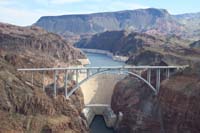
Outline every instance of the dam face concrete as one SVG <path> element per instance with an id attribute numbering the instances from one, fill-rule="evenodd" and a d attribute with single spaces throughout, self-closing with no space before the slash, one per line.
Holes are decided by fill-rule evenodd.
<path id="1" fill-rule="evenodd" d="M 81 85 L 81 87 L 84 97 L 84 101 L 85 105 L 90 104 L 105 104 L 110 105 L 111 103 L 111 99 L 113 92 L 115 84 L 119 81 L 125 77 L 125 75 L 116 74 L 112 74 L 108 73 L 109 74 L 103 74 L 97 75 L 87 81 Z M 80 80 L 82 80 L 86 76 L 85 74 L 81 74 L 80 76 Z"/>

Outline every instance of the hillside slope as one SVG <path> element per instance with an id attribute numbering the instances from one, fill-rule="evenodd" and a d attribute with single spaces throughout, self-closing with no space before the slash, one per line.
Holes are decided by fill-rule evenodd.
<path id="1" fill-rule="evenodd" d="M 54 59 L 55 61 L 59 60 L 66 63 L 70 64 L 71 63 L 78 63 L 78 61 L 77 60 L 81 58 L 85 58 L 84 54 L 80 51 L 72 46 L 62 38 L 59 36 L 55 34 L 47 32 L 37 27 L 20 27 L 12 25 L 0 23 L 0 50 L 3 55 L 1 56 L 6 56 L 6 54 L 11 55 L 21 56 L 29 58 L 30 55 L 33 58 L 37 58 L 40 57 L 38 56 L 43 57 L 38 59 L 42 60 L 43 59 L 44 61 L 50 59 Z"/>
<path id="2" fill-rule="evenodd" d="M 161 85 L 160 91 L 158 95 L 154 96 L 151 88 L 147 87 L 144 83 L 133 77 L 129 77 L 117 83 L 112 97 L 112 109 L 117 113 L 122 112 L 124 115 L 123 119 L 119 125 L 117 129 L 117 133 L 125 133 L 123 132 L 132 133 L 138 132 L 159 133 L 186 133 L 190 132 L 192 133 L 196 133 L 200 132 L 199 124 L 200 114 L 199 116 L 200 108 L 199 102 L 200 86 L 199 88 L 200 80 L 199 75 L 193 74 L 180 73 L 173 76 L 168 80 L 164 80 Z"/>
<path id="3" fill-rule="evenodd" d="M 109 31 L 101 33 L 100 33 L 93 36 L 91 38 L 83 39 L 76 43 L 75 45 L 80 48 L 97 49 L 106 50 L 113 53 L 115 55 L 121 55 L 128 56 L 129 58 L 127 62 L 128 64 L 141 65 L 149 65 L 161 60 L 166 63 L 171 65 L 176 64 L 184 65 L 185 64 L 190 64 L 191 60 L 195 62 L 196 62 L 200 61 L 199 59 L 200 51 L 196 49 L 192 49 L 189 47 L 190 41 L 182 39 L 182 38 L 175 36 L 168 36 L 150 35 L 143 33 L 132 32 L 126 31 Z"/>
<path id="4" fill-rule="evenodd" d="M 56 98 L 52 98 L 53 74 L 49 72 L 45 73 L 45 78 L 44 82 L 45 88 L 45 93 L 42 89 L 43 82 L 42 73 L 39 72 L 34 74 L 33 79 L 33 86 L 30 73 L 24 73 L 17 71 L 17 68 L 30 67 L 28 68 L 39 67 L 67 66 L 73 64 L 78 63 L 77 59 L 85 57 L 78 49 L 74 48 L 57 35 L 45 31 L 36 27 L 19 27 L 7 24 L 2 24 L 1 22 L 0 27 L 0 98 L 0 132 L 5 133 L 35 133 L 42 132 L 40 133 L 59 132 L 82 133 L 88 132 L 88 128 L 85 119 L 81 116 L 81 112 L 84 106 L 83 99 L 83 95 L 81 91 L 76 92 L 67 100 L 65 99 L 62 85 L 58 84 L 58 94 Z M 69 82 L 69 87 L 75 86 L 75 82 Z"/>

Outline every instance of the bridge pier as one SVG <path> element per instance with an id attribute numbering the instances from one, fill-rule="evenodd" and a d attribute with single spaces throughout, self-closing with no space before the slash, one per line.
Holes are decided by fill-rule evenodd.
<path id="1" fill-rule="evenodd" d="M 90 71 L 91 70 L 87 69 L 87 79 L 90 75 Z"/>
<path id="2" fill-rule="evenodd" d="M 150 84 L 151 82 L 151 69 L 148 69 L 147 72 L 147 80 Z"/>
<path id="3" fill-rule="evenodd" d="M 160 68 L 156 69 L 156 88 L 158 94 L 160 87 L 160 69 L 158 69 Z"/>
<path id="4" fill-rule="evenodd" d="M 56 69 L 54 72 L 54 99 L 56 97 L 57 93 L 56 88 L 57 90 L 57 77 L 58 71 Z"/>
<path id="5" fill-rule="evenodd" d="M 76 74 L 76 82 L 78 85 L 79 73 L 78 69 L 74 71 L 77 71 L 75 72 Z"/>
<path id="6" fill-rule="evenodd" d="M 169 79 L 170 75 L 170 69 L 168 67 L 166 70 L 166 78 Z"/>
<path id="7" fill-rule="evenodd" d="M 64 83 L 65 97 L 67 100 L 68 96 L 68 92 L 67 88 L 68 86 L 67 87 L 68 81 L 68 73 L 66 69 L 65 72 L 64 79 Z"/>

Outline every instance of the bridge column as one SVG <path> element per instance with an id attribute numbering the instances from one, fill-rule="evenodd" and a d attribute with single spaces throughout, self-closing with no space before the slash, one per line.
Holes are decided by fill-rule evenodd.
<path id="1" fill-rule="evenodd" d="M 58 71 L 56 69 L 54 72 L 54 97 L 56 97 L 57 93 L 56 95 L 57 91 L 56 93 L 57 80 L 57 75 Z"/>
<path id="2" fill-rule="evenodd" d="M 151 69 L 148 69 L 147 72 L 147 80 L 150 84 L 151 82 Z"/>
<path id="3" fill-rule="evenodd" d="M 68 98 L 68 92 L 67 88 L 68 80 L 68 74 L 67 70 L 65 70 L 64 83 L 65 94 L 65 98 Z"/>
<path id="4" fill-rule="evenodd" d="M 87 79 L 90 75 L 90 71 L 91 70 L 87 69 Z"/>
<path id="5" fill-rule="evenodd" d="M 158 94 L 160 87 L 160 70 L 159 67 L 156 71 L 156 88 Z"/>
<path id="6" fill-rule="evenodd" d="M 170 75 L 170 69 L 168 67 L 166 70 L 166 78 L 169 79 Z"/>
<path id="7" fill-rule="evenodd" d="M 77 68 L 76 73 L 76 82 L 78 85 L 79 74 L 79 70 Z"/>
<path id="8" fill-rule="evenodd" d="M 100 68 L 98 68 L 97 70 L 98 74 L 100 72 Z"/>

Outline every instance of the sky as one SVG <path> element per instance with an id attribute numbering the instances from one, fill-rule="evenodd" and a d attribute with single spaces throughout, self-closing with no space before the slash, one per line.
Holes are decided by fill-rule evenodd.
<path id="1" fill-rule="evenodd" d="M 0 0 L 0 22 L 8 23 L 16 25 L 24 26 L 31 25 L 37 21 L 41 16 L 51 16 L 71 14 L 82 14 L 89 13 L 104 12 L 124 10 L 129 10 L 151 8 L 158 8 L 167 9 L 169 13 L 174 14 L 180 14 L 187 13 L 200 12 L 200 0 Z"/>

